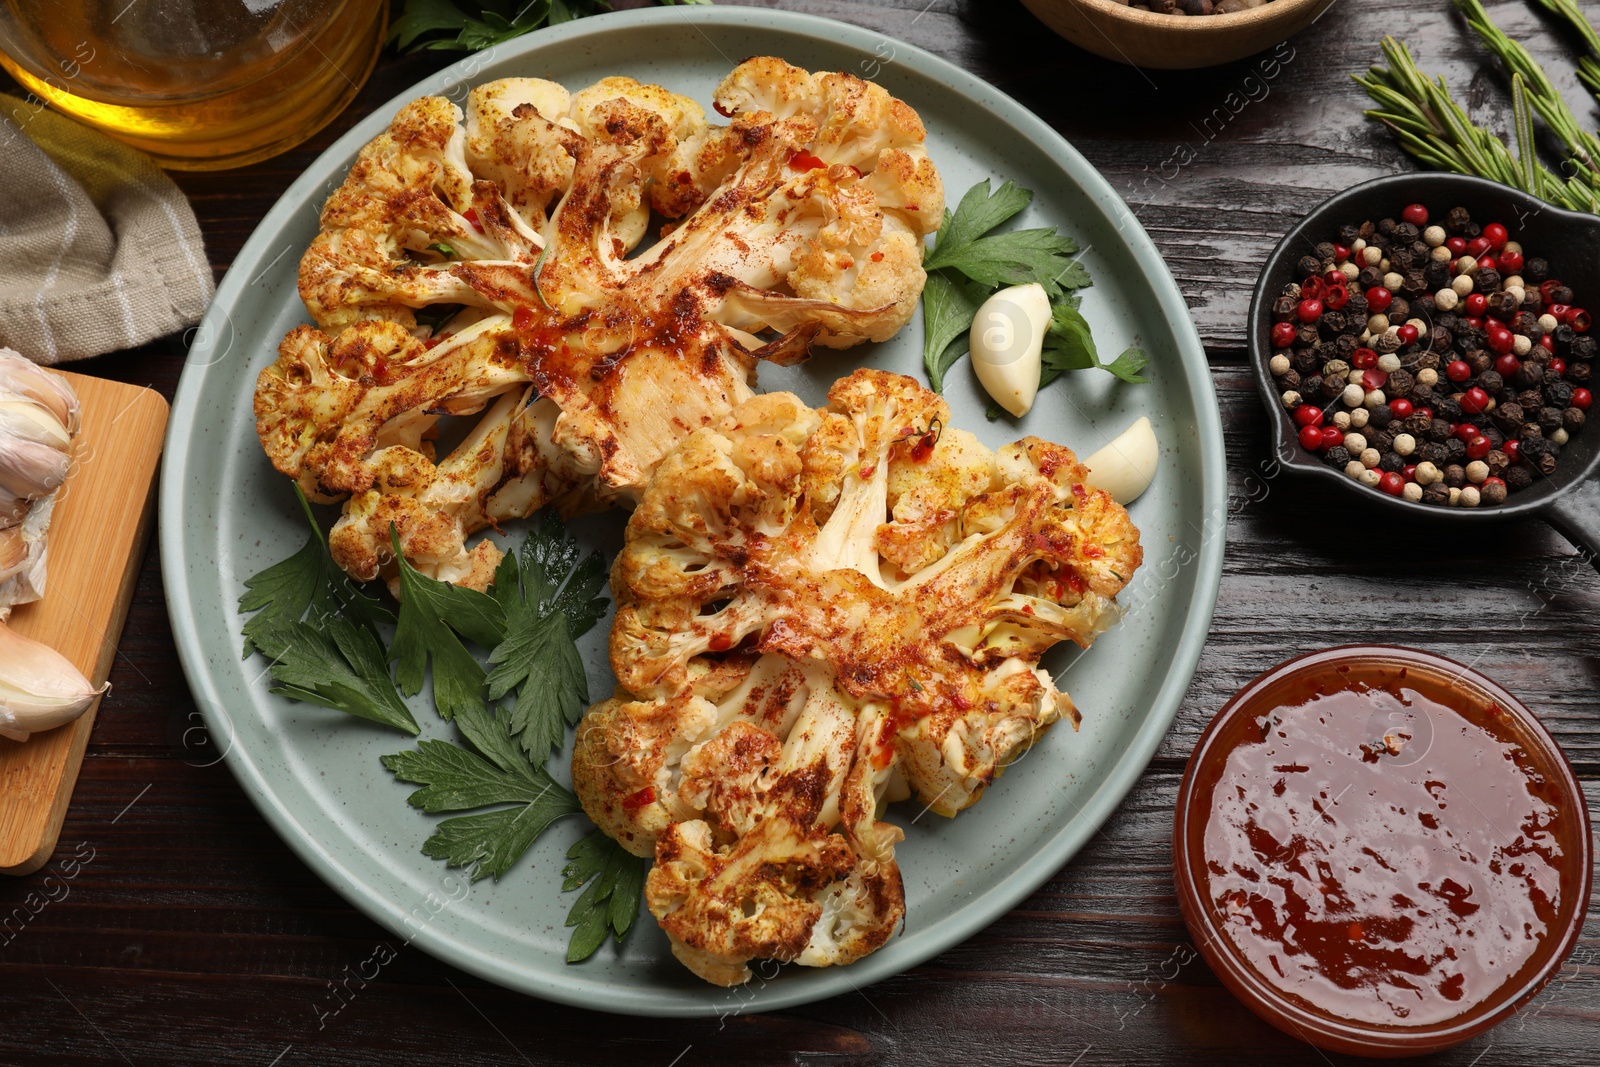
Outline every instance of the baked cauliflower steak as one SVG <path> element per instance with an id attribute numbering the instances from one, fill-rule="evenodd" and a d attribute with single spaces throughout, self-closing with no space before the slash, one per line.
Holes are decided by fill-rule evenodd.
<path id="1" fill-rule="evenodd" d="M 366 581 L 392 564 L 391 523 L 406 557 L 430 576 L 482 587 L 499 556 L 492 544 L 466 545 L 472 532 L 555 503 L 567 514 L 637 498 L 656 466 L 680 441 L 752 398 L 757 361 L 800 361 L 814 345 L 842 348 L 890 337 L 911 318 L 923 286 L 922 239 L 942 222 L 944 195 L 916 112 L 878 86 L 843 73 L 810 73 L 778 60 L 758 57 L 739 65 L 713 94 L 727 125 L 713 125 L 693 99 L 627 78 L 607 78 L 574 94 L 552 81 L 514 77 L 476 87 L 461 108 L 442 96 L 413 100 L 361 153 L 322 211 L 320 231 L 299 265 L 299 291 L 314 323 L 291 331 L 257 381 L 254 406 L 259 438 L 274 465 L 320 502 L 346 501 L 329 545 L 341 568 Z M 439 419 L 445 415 L 477 417 L 476 428 L 441 456 Z M 660 240 L 643 249 L 652 212 L 665 219 Z"/>
<path id="2" fill-rule="evenodd" d="M 756 396 L 691 434 L 661 461 L 642 491 L 610 578 L 617 609 L 609 644 L 618 692 L 589 710 L 579 726 L 572 766 L 574 785 L 588 815 L 628 850 L 654 859 L 645 897 L 682 963 L 706 980 L 727 986 L 747 980 L 754 958 L 823 966 L 846 964 L 884 944 L 905 913 L 894 847 L 903 834 L 880 817 L 886 803 L 913 795 L 925 807 L 948 817 L 973 804 L 1002 771 L 1059 719 L 1079 722 L 1073 702 L 1038 665 L 1043 653 L 1065 639 L 1085 647 L 1118 617 L 1115 599 L 1143 559 L 1137 529 L 1109 494 L 1085 486 L 1087 472 L 1068 448 L 1030 437 L 994 452 L 948 422 L 947 404 L 909 377 L 862 369 L 836 383 L 820 410 L 785 392 Z"/>

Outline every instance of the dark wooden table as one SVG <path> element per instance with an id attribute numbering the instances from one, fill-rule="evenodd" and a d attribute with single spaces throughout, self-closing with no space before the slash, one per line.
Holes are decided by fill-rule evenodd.
<path id="1" fill-rule="evenodd" d="M 192 729 L 200 721 L 175 655 L 156 551 L 150 551 L 57 857 L 82 864 L 65 898 L 47 905 L 13 938 L 0 937 L 0 1064 L 199 1064 L 610 1063 L 664 1067 L 704 1064 L 1322 1064 L 1340 1061 L 1275 1032 L 1235 1001 L 1192 953 L 1174 901 L 1167 842 L 1178 779 L 1199 731 L 1237 685 L 1291 654 L 1358 639 L 1393 640 L 1476 663 L 1540 712 L 1600 803 L 1599 578 L 1557 534 L 1531 521 L 1456 543 L 1417 529 L 1380 533 L 1271 476 L 1262 414 L 1244 363 L 1242 319 L 1260 260 L 1300 214 L 1336 189 L 1412 166 L 1386 134 L 1359 115 L 1366 99 L 1348 76 L 1372 62 L 1385 32 L 1409 39 L 1426 68 L 1443 73 L 1480 115 L 1504 114 L 1505 82 L 1442 1 L 1346 0 L 1293 42 L 1293 57 L 1262 94 L 1250 61 L 1194 73 L 1143 72 L 1099 60 L 1059 42 L 1013 0 L 785 0 L 764 3 L 864 24 L 953 60 L 1015 96 L 1072 140 L 1126 198 L 1176 274 L 1207 346 L 1227 434 L 1231 505 L 1221 598 L 1199 671 L 1168 738 L 1136 789 L 1093 842 L 1036 894 L 976 937 L 912 971 L 848 996 L 779 1014 L 700 1021 L 643 1021 L 575 1011 L 488 986 L 409 947 L 330 1017 L 331 986 L 391 938 L 311 874 L 274 834 Z M 267 208 L 309 161 L 352 122 L 451 57 L 387 57 L 353 106 L 307 146 L 236 173 L 176 176 L 194 204 L 219 278 Z M 1560 977 L 1509 1024 L 1434 1061 L 1446 1065 L 1600 1063 L 1600 911 Z M 1573 45 L 1518 2 L 1495 5 L 1496 19 L 1545 61 L 1585 122 L 1598 117 L 1569 72 Z M 174 392 L 187 342 L 174 337 L 74 368 Z M 54 865 L 27 879 L 0 879 L 0 915 L 39 889 Z M 1231 92 L 1249 90 L 1249 104 L 1205 125 Z M 1166 163 L 1187 143 L 1196 158 L 1181 168 Z"/>

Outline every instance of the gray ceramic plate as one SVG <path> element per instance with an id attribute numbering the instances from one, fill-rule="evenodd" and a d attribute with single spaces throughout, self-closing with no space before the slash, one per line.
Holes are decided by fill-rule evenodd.
<path id="1" fill-rule="evenodd" d="M 675 6 L 597 17 L 536 34 L 464 61 L 424 81 L 362 121 L 295 181 L 241 250 L 202 325 L 177 392 L 161 487 L 161 560 L 179 651 L 213 745 L 273 826 L 308 865 L 371 918 L 444 961 L 507 987 L 574 1005 L 647 1015 L 708 1015 L 794 1005 L 840 994 L 907 969 L 985 927 L 1053 875 L 1101 825 L 1145 768 L 1191 679 L 1215 603 L 1223 549 L 1226 489 L 1220 424 L 1203 351 L 1179 293 L 1147 235 L 1099 175 L 1058 135 L 1008 97 L 941 59 L 866 30 L 817 18 L 767 11 Z M 272 471 L 253 434 L 252 385 L 285 333 L 306 319 L 295 290 L 297 260 L 316 232 L 318 210 L 359 150 L 406 100 L 428 93 L 462 99 L 469 85 L 501 76 L 543 76 L 576 88 L 613 73 L 659 82 L 708 104 L 714 86 L 738 60 L 773 54 L 813 70 L 843 70 L 875 79 L 919 110 L 952 200 L 981 177 L 1011 178 L 1039 193 L 1024 224 L 1058 223 L 1082 243 L 1095 284 L 1083 306 L 1103 350 L 1139 343 L 1151 354 L 1154 385 L 1122 387 L 1105 374 L 1080 372 L 1048 389 L 1021 425 L 985 421 L 978 387 L 963 364 L 946 385 L 956 420 L 995 446 L 1030 432 L 1091 452 L 1140 415 L 1150 415 L 1164 451 L 1154 486 L 1132 508 L 1147 559 L 1124 598 L 1128 617 L 1086 654 L 1068 654 L 1051 664 L 1084 713 L 1084 727 L 1056 729 L 973 809 L 952 822 L 903 804 L 889 816 L 908 832 L 900 851 L 909 908 L 904 931 L 882 950 L 846 969 L 787 968 L 731 992 L 702 984 L 672 960 L 664 937 L 645 913 L 624 948 L 606 947 L 584 965 L 566 965 L 564 919 L 573 898 L 558 891 L 563 852 L 586 829 L 575 819 L 556 826 L 508 876 L 471 885 L 418 851 L 431 820 L 404 804 L 410 787 L 394 782 L 377 757 L 405 746 L 393 731 L 268 694 L 260 658 L 241 661 L 237 601 L 244 578 L 295 550 L 305 537 L 288 481 Z M 763 387 L 794 389 L 813 403 L 860 361 L 920 376 L 921 321 L 875 349 L 823 354 L 795 371 L 762 367 Z M 594 694 L 610 693 L 602 624 L 583 642 Z M 611 514 L 575 526 L 582 538 L 611 552 L 619 542 L 622 517 Z M 416 713 L 427 734 L 446 736 L 420 700 Z"/>

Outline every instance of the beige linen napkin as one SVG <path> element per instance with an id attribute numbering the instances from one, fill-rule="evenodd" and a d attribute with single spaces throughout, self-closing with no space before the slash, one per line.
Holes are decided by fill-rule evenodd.
<path id="1" fill-rule="evenodd" d="M 184 195 L 147 155 L 34 103 L 0 95 L 0 343 L 47 365 L 133 347 L 197 323 L 215 288 L 195 216 Z"/>

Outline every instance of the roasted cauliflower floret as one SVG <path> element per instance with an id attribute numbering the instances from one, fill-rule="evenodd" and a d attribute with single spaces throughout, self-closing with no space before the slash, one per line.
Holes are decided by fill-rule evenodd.
<path id="1" fill-rule="evenodd" d="M 1086 646 L 1116 618 L 1115 598 L 1142 561 L 1138 532 L 1111 497 L 1083 485 L 1087 473 L 1069 449 L 1030 437 L 993 453 L 970 434 L 949 428 L 946 403 L 908 377 L 863 369 L 835 383 L 822 410 L 783 392 L 756 397 L 689 437 L 660 463 L 641 496 L 611 575 L 617 610 L 609 646 L 619 692 L 584 718 L 572 769 L 576 789 L 590 817 L 631 851 L 657 856 L 646 897 L 682 961 L 711 982 L 743 981 L 750 959 L 769 958 L 820 966 L 846 962 L 881 945 L 904 910 L 893 848 L 901 833 L 880 818 L 885 803 L 911 794 L 939 814 L 955 815 L 1062 716 L 1077 724 L 1078 711 L 1037 663 L 1062 639 Z"/>
<path id="2" fill-rule="evenodd" d="M 356 577 L 370 580 L 393 562 L 388 526 L 394 523 L 406 558 L 437 577 L 476 582 L 497 550 L 468 547 L 466 539 L 484 526 L 554 503 L 567 512 L 636 499 L 658 462 L 685 438 L 751 398 L 757 361 L 796 363 L 816 344 L 839 347 L 888 338 L 910 318 L 922 287 L 921 238 L 942 216 L 942 194 L 913 111 L 880 89 L 847 75 L 814 75 L 769 58 L 742 63 L 717 91 L 716 104 L 732 125 L 711 127 L 698 103 L 631 78 L 608 78 L 572 94 L 553 81 L 509 78 L 473 88 L 463 110 L 442 97 L 414 100 L 366 147 L 323 211 L 321 231 L 299 265 L 300 292 L 317 327 L 293 330 L 257 382 L 257 430 L 274 465 L 322 502 L 350 497 L 335 536 L 337 559 Z M 440 416 L 485 412 L 486 424 L 443 458 L 434 454 Z M 652 208 L 673 221 L 663 239 L 636 257 Z"/>

